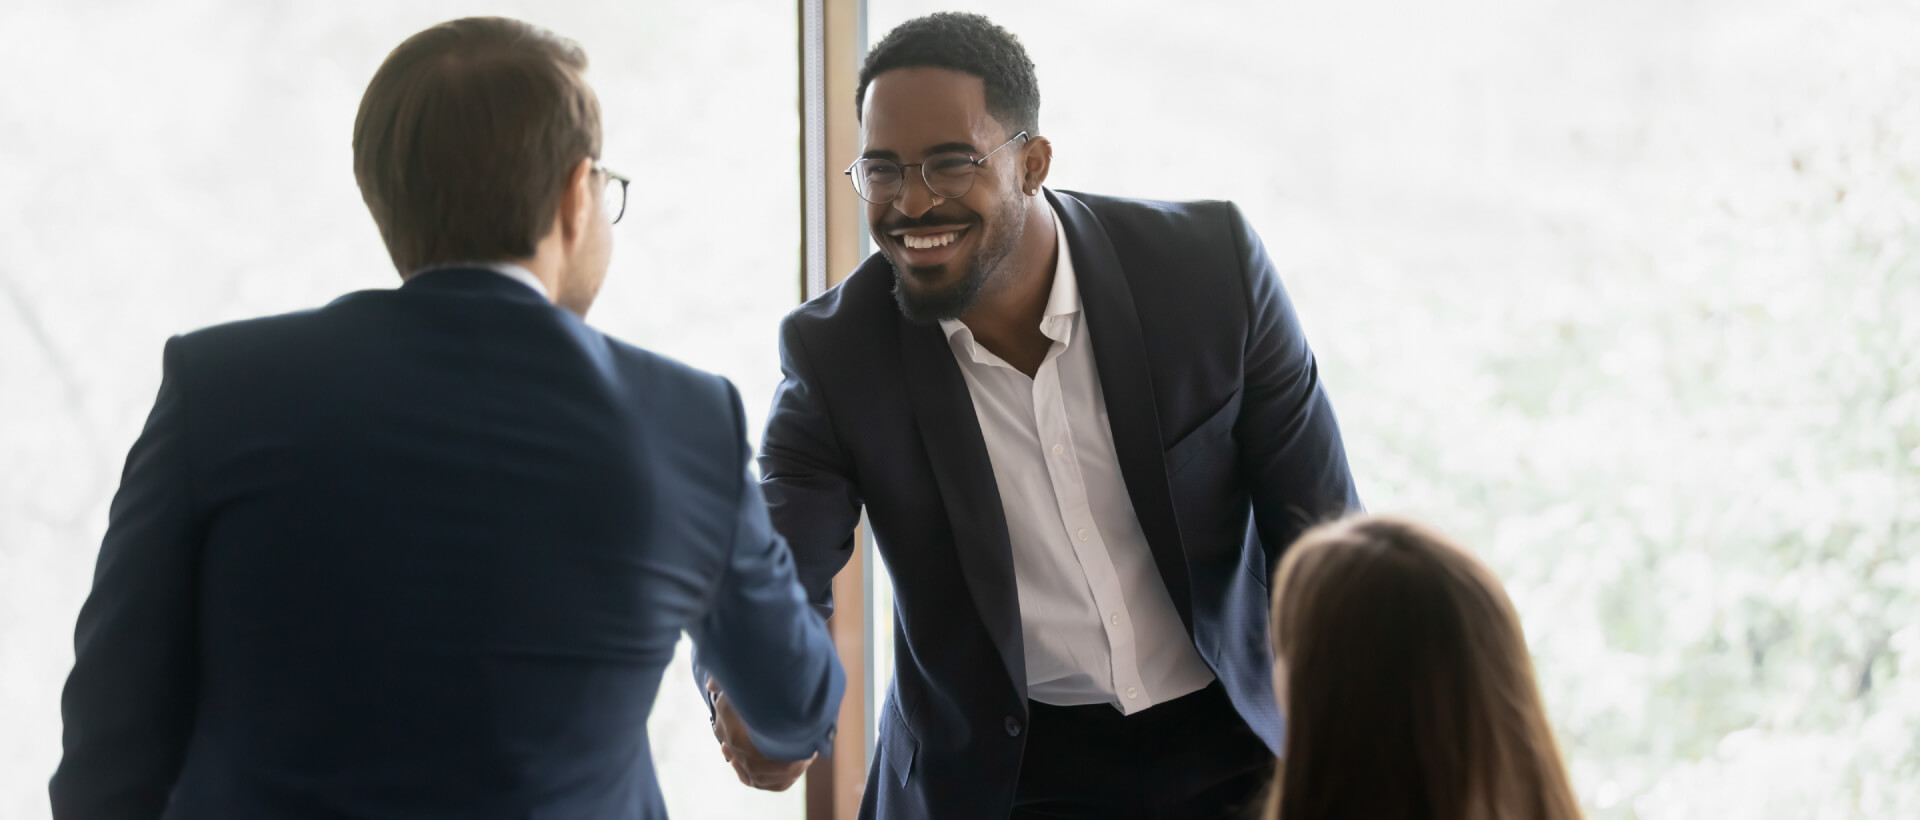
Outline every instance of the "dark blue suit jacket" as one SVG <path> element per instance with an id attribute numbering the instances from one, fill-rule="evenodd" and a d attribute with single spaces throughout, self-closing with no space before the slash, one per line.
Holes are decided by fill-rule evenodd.
<path id="1" fill-rule="evenodd" d="M 606 337 L 517 282 L 484 270 L 450 270 L 420 275 L 400 289 L 352 293 L 319 310 L 216 327 L 170 340 L 156 407 L 129 456 L 76 636 L 76 663 L 64 692 L 65 756 L 50 786 L 56 818 L 495 817 L 659 817 L 663 812 L 644 729 L 662 674 L 684 629 L 769 752 L 799 759 L 827 745 L 845 681 L 820 618 L 809 610 L 750 473 L 740 400 L 726 381 Z"/>
<path id="2" fill-rule="evenodd" d="M 831 580 L 855 549 L 851 536 L 863 504 L 895 585 L 895 680 L 884 706 L 862 814 L 887 818 L 1006 817 L 1020 770 L 1028 705 L 1021 630 L 1010 543 L 991 464 L 963 377 L 940 328 L 904 320 L 892 299 L 893 273 L 877 254 L 835 289 L 798 309 L 782 324 L 781 349 L 785 374 L 765 436 L 760 464 L 775 527 L 790 541 L 802 581 L 817 607 L 830 611 Z M 1231 203 L 1181 204 L 1048 192 L 1062 219 L 1074 263 L 1123 478 L 1158 569 L 1191 636 L 1245 720 L 1277 752 L 1283 727 L 1272 692 L 1267 620 L 1268 570 L 1305 525 L 1359 506 L 1335 420 L 1295 315 L 1259 239 Z"/>

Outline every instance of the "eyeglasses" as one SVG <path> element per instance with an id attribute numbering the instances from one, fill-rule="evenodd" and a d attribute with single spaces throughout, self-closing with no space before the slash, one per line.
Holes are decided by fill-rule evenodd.
<path id="1" fill-rule="evenodd" d="M 928 157 L 920 163 L 903 164 L 883 158 L 863 158 L 853 163 L 843 173 L 849 176 L 858 194 L 869 203 L 884 205 L 896 200 L 905 189 L 906 174 L 905 169 L 920 165 L 923 179 L 932 194 L 943 199 L 954 199 L 965 195 L 971 188 L 977 171 L 987 160 L 1013 142 L 1029 138 L 1029 133 L 1023 130 L 980 158 L 961 152 L 938 153 Z"/>
<path id="2" fill-rule="evenodd" d="M 607 212 L 612 214 L 610 224 L 618 223 L 622 217 L 627 203 L 628 188 L 631 181 L 629 178 L 596 164 L 595 169 L 606 176 L 603 202 Z M 617 188 L 612 184 L 618 182 Z"/>

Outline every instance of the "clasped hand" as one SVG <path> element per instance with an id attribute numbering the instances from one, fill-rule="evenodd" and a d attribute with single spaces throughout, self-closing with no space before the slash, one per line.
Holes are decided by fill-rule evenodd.
<path id="1" fill-rule="evenodd" d="M 746 725 L 716 682 L 709 680 L 707 690 L 712 696 L 715 717 L 713 729 L 724 758 L 731 764 L 742 783 L 757 789 L 781 792 L 791 787 L 805 772 L 817 755 L 798 761 L 783 761 L 764 756 L 755 746 L 749 735 Z"/>

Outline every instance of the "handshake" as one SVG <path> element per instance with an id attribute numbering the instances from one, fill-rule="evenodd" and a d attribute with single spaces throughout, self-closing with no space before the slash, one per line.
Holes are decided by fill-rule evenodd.
<path id="1" fill-rule="evenodd" d="M 64 756 L 50 786 L 54 818 L 332 816 L 665 817 L 643 728 L 674 645 L 688 636 L 722 755 L 745 786 L 784 792 L 833 744 L 847 681 L 824 621 L 864 512 L 896 591 L 896 682 L 878 719 L 862 815 L 882 820 L 1068 813 L 1106 818 L 1219 817 L 1247 808 L 1272 778 L 1282 735 L 1268 637 L 1268 569 L 1305 521 L 1360 506 L 1333 414 L 1303 332 L 1258 235 L 1231 202 L 1152 202 L 1044 189 L 1054 148 L 1038 127 L 1038 83 L 1019 39 L 982 16 L 944 13 L 908 21 L 874 46 L 860 77 L 863 154 L 847 171 L 879 252 L 779 326 L 781 380 L 754 459 L 747 410 L 732 383 L 605 335 L 583 321 L 604 280 L 629 181 L 602 164 L 599 107 L 579 44 L 517 20 L 466 17 L 403 41 L 374 74 L 353 125 L 354 175 L 404 284 L 350 294 L 315 310 L 198 330 L 167 343 L 159 395 L 121 474 L 62 704 Z"/>
<path id="2" fill-rule="evenodd" d="M 750 736 L 744 721 L 716 682 L 709 679 L 706 688 L 713 711 L 713 731 L 725 760 L 730 763 L 742 784 L 767 791 L 782 792 L 790 788 L 809 768 L 817 753 L 803 760 L 788 761 L 771 758 L 761 753 Z"/>

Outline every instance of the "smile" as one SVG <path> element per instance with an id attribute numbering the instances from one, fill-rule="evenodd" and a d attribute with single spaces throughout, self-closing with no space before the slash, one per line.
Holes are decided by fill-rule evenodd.
<path id="1" fill-rule="evenodd" d="M 900 235 L 900 240 L 907 248 L 916 249 L 926 249 L 942 247 L 950 244 L 958 239 L 963 231 L 950 231 L 945 233 L 926 235 Z"/>
<path id="2" fill-rule="evenodd" d="M 922 261 L 931 262 L 932 252 L 952 246 L 966 238 L 973 226 L 957 220 L 948 220 L 946 224 L 936 224 L 911 227 L 897 227 L 886 231 L 887 235 L 900 243 L 906 251 L 919 252 L 913 255 Z"/>

